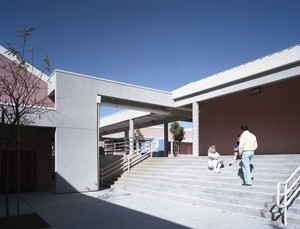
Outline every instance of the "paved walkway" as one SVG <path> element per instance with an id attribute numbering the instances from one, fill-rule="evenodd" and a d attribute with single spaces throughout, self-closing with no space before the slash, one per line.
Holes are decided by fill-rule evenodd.
<path id="1" fill-rule="evenodd" d="M 29 213 L 36 212 L 54 229 L 63 229 L 70 228 L 74 229 L 87 228 L 128 229 L 142 228 L 143 229 L 168 229 L 201 228 L 242 229 L 252 228 L 250 229 L 289 228 L 299 228 L 296 226 L 290 226 L 284 227 L 275 223 L 259 218 L 250 217 L 224 212 L 210 208 L 181 203 L 133 194 L 116 192 L 110 189 L 101 191 L 85 193 L 67 194 L 56 195 L 51 193 L 26 193 L 21 195 L 22 199 L 21 210 L 22 213 Z M 0 195 L 0 216 L 4 216 L 5 212 L 4 196 Z M 14 199 L 11 199 L 11 205 L 14 205 Z"/>

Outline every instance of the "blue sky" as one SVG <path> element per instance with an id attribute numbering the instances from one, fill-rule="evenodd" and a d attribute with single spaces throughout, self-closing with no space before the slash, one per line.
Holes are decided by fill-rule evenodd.
<path id="1" fill-rule="evenodd" d="M 40 60 L 45 53 L 51 58 L 51 68 L 75 72 L 108 79 L 168 91 L 172 91 L 184 85 L 210 75 L 295 45 L 300 43 L 300 0 L 294 0 L 147 0 L 18 0 L 0 0 L 0 45 L 6 47 L 8 42 L 16 46 L 20 43 L 17 39 L 17 29 L 34 27 L 35 31 L 30 41 L 35 47 L 35 59 Z"/>

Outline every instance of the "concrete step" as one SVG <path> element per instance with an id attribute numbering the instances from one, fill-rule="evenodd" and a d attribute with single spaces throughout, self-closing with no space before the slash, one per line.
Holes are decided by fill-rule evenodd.
<path id="1" fill-rule="evenodd" d="M 217 177 L 213 179 L 209 176 L 205 177 L 203 176 L 201 177 L 197 176 L 193 177 L 189 176 L 183 177 L 173 177 L 160 175 L 155 177 L 147 174 L 143 174 L 139 173 L 140 174 L 132 173 L 127 173 L 122 176 L 122 178 L 139 178 L 147 180 L 148 182 L 157 181 L 168 182 L 172 181 L 172 182 L 188 184 L 203 185 L 210 187 L 211 186 L 222 188 L 224 188 L 224 185 L 228 185 L 229 187 L 233 187 L 233 185 L 240 187 L 242 182 L 242 179 L 238 178 L 228 177 Z M 255 179 L 253 182 L 253 187 L 262 186 L 270 188 L 270 190 L 276 190 L 277 181 L 272 181 L 260 179 Z"/>
<path id="2" fill-rule="evenodd" d="M 282 159 L 299 158 L 300 153 L 296 154 L 257 154 L 257 152 L 254 156 L 256 157 L 256 155 L 258 159 L 271 159 L 269 158 L 276 159 Z M 166 158 L 171 160 L 174 159 L 176 160 L 177 159 L 189 160 L 190 159 L 195 160 L 193 159 L 200 160 L 204 158 L 207 158 L 207 155 L 202 155 L 204 156 L 196 156 L 198 157 L 190 156 L 186 156 L 172 157 L 168 157 Z M 232 158 L 233 156 L 233 154 L 227 154 L 227 155 L 220 153 L 221 155 L 222 156 L 226 158 Z M 155 157 L 153 158 L 158 160 L 162 159 L 164 159 L 167 157 Z"/>
<path id="3" fill-rule="evenodd" d="M 208 157 L 207 157 L 199 159 L 197 158 L 150 158 L 144 162 L 146 163 L 144 164 L 152 164 L 156 163 L 163 164 L 186 164 L 195 165 L 204 164 L 208 162 Z M 268 159 L 264 159 L 256 158 L 259 156 L 253 158 L 251 162 L 255 164 L 255 163 L 260 164 L 277 164 L 288 163 L 288 165 L 293 164 L 297 164 L 300 160 L 300 154 L 297 158 L 287 159 L 278 159 L 280 158 L 274 159 L 272 158 Z M 229 163 L 232 159 L 232 157 L 228 158 L 224 157 L 222 157 L 225 162 L 225 163 Z M 238 158 L 237 162 L 241 162 L 240 158 L 239 160 Z"/>
<path id="4" fill-rule="evenodd" d="M 212 171 L 208 170 L 200 171 L 196 171 L 184 173 L 184 172 L 179 170 L 155 169 L 156 168 L 149 169 L 145 169 L 137 167 L 132 169 L 131 173 L 142 174 L 146 174 L 154 176 L 162 175 L 171 177 L 174 176 L 183 178 L 184 177 L 200 177 L 198 178 L 203 177 L 201 178 L 208 177 L 238 177 L 239 171 L 236 171 L 235 173 L 227 171 L 222 170 L 222 173 L 217 174 Z M 279 182 L 287 179 L 289 175 L 285 174 L 262 173 L 260 173 L 253 171 L 253 175 L 255 179 L 260 179 L 275 180 Z M 241 171 L 240 174 L 242 174 Z"/>
<path id="5" fill-rule="evenodd" d="M 164 163 L 180 163 L 189 161 L 190 164 L 199 164 L 204 163 L 208 161 L 208 157 L 204 156 L 206 157 L 202 157 L 180 158 L 149 158 L 149 161 L 145 162 L 148 163 L 153 163 L 157 162 Z M 281 162 L 287 163 L 289 164 L 294 162 L 299 162 L 300 160 L 300 155 L 296 156 L 298 157 L 288 158 L 272 158 L 272 156 L 269 157 L 271 158 L 262 158 L 259 156 L 254 156 L 251 162 L 256 163 L 275 164 L 277 164 Z M 230 157 L 224 157 L 223 155 L 222 159 L 226 162 L 230 162 L 233 158 L 232 156 Z M 240 159 L 236 160 L 238 161 L 238 162 L 242 160 Z"/>
<path id="6" fill-rule="evenodd" d="M 299 216 L 300 214 L 300 205 L 298 204 L 293 204 L 289 206 L 288 209 L 288 214 L 295 214 Z M 279 211 L 278 207 L 276 206 L 276 202 L 270 202 L 272 203 L 267 203 L 266 205 L 268 210 L 269 209 L 271 210 L 269 211 L 275 213 Z"/>
<path id="7" fill-rule="evenodd" d="M 187 193 L 189 198 L 196 198 L 208 200 L 226 204 L 227 203 L 238 205 L 240 205 L 248 207 L 260 209 L 264 209 L 264 203 L 260 200 L 254 197 L 249 198 L 251 197 L 246 198 L 238 195 L 228 195 L 220 193 L 197 192 L 193 192 L 191 191 L 187 192 L 183 192 L 187 190 L 176 189 L 174 188 L 169 190 L 156 189 L 151 188 L 151 189 L 145 185 L 137 185 L 129 187 L 134 188 L 149 190 L 160 192 L 168 193 L 176 195 L 181 195 L 182 192 L 185 196 Z M 120 184 L 117 184 L 123 186 L 121 187 L 125 189 L 126 192 L 128 186 Z"/>
<path id="8" fill-rule="evenodd" d="M 206 157 L 202 159 L 181 159 L 177 158 L 173 159 L 165 158 L 164 159 L 150 158 L 149 159 L 145 161 L 145 165 L 148 164 L 170 164 L 179 165 L 183 164 L 188 165 L 201 165 L 207 164 L 208 160 L 208 158 Z M 291 165 L 299 165 L 300 159 L 300 154 L 298 158 L 288 159 L 252 159 L 251 163 L 253 164 L 264 165 L 286 165 L 284 166 L 288 167 Z M 225 162 L 225 164 L 228 164 L 231 160 L 232 162 L 232 157 L 230 158 L 226 158 L 222 157 Z M 238 164 L 242 160 L 238 159 L 236 164 Z"/>
<path id="9" fill-rule="evenodd" d="M 239 205 L 231 203 L 227 203 L 219 202 L 202 198 L 192 197 L 194 196 L 188 196 L 183 193 L 184 194 L 176 193 L 170 193 L 146 189 L 136 188 L 138 187 L 126 186 L 128 187 L 123 187 L 125 192 L 130 192 L 145 195 L 154 196 L 158 199 L 162 198 L 164 199 L 168 199 L 174 201 L 182 202 L 191 204 L 196 205 L 203 205 L 209 207 L 222 209 L 221 210 L 237 213 L 240 214 L 256 216 L 261 216 L 260 214 L 260 210 L 257 208 L 255 208 L 244 206 Z M 113 188 L 117 188 L 117 189 L 121 188 L 114 185 Z"/>
<path id="10" fill-rule="evenodd" d="M 164 198 L 194 204 L 217 207 L 224 210 L 241 214 L 264 217 L 275 220 L 276 210 L 276 193 L 277 183 L 285 181 L 300 164 L 300 155 L 255 155 L 252 161 L 254 167 L 253 172 L 254 179 L 252 187 L 242 187 L 242 172 L 238 162 L 230 167 L 226 164 L 221 173 L 215 173 L 207 168 L 207 157 L 173 158 L 149 158 L 142 163 L 132 168 L 130 172 L 125 172 L 113 186 L 114 189 L 129 192 L 133 192 L 141 194 L 154 196 L 158 198 Z M 289 217 L 290 221 L 296 222 L 300 220 L 300 200 L 295 199 L 292 206 L 289 207 Z M 225 161 L 231 161 L 232 156 L 224 156 Z"/>
<path id="11" fill-rule="evenodd" d="M 209 161 L 206 161 L 202 163 L 174 163 L 167 163 L 151 162 L 143 164 L 137 166 L 141 166 L 145 168 L 152 167 L 158 167 L 163 168 L 167 166 L 171 168 L 178 169 L 182 168 L 182 167 L 186 168 L 195 169 L 207 169 L 208 167 L 207 162 Z M 263 163 L 252 163 L 253 170 L 254 169 L 262 169 L 277 170 L 278 167 L 282 170 L 286 170 L 293 171 L 298 168 L 299 164 L 300 166 L 300 160 L 299 162 L 295 162 L 291 163 L 288 165 L 284 165 L 281 163 L 275 164 L 277 163 L 267 163 L 269 164 Z M 230 170 L 235 170 L 241 168 L 240 161 L 238 161 L 230 167 L 228 163 L 224 162 L 224 168 Z"/>
<path id="12" fill-rule="evenodd" d="M 273 169 L 277 167 L 267 167 L 267 166 L 256 168 L 258 167 L 254 167 L 252 171 L 254 173 L 262 173 L 283 174 L 288 174 L 288 175 L 294 172 L 295 170 L 299 165 L 295 166 L 285 167 L 282 167 L 282 166 L 277 169 Z M 168 166 L 168 170 L 177 171 L 181 173 L 184 172 L 195 172 L 199 171 L 204 172 L 211 172 L 208 168 L 207 164 L 198 166 L 186 165 L 175 165 L 171 164 L 169 165 Z M 140 169 L 149 171 L 158 170 L 158 171 L 165 170 L 166 165 L 154 164 L 146 164 L 148 165 L 143 164 L 135 167 L 132 169 Z M 234 173 L 238 172 L 241 167 L 237 166 L 233 166 L 227 167 L 226 166 L 221 170 L 233 173 Z"/>
<path id="13" fill-rule="evenodd" d="M 199 164 L 193 163 L 189 164 L 188 162 L 184 163 L 156 163 L 158 162 L 152 163 L 146 163 L 141 165 L 137 165 L 137 166 L 141 166 L 145 168 L 150 167 L 158 167 L 163 168 L 167 166 L 174 169 L 179 169 L 183 168 L 188 169 L 186 168 L 195 169 L 208 169 L 208 161 L 207 161 L 203 163 L 197 163 Z M 273 170 L 273 171 L 278 169 L 291 171 L 295 171 L 298 167 L 300 165 L 300 161 L 298 162 L 294 162 L 288 165 L 284 165 L 279 163 L 278 164 L 274 163 L 268 163 L 270 164 L 262 163 L 251 163 L 251 167 L 254 169 L 264 169 Z M 229 170 L 233 170 L 241 168 L 241 164 L 239 161 L 234 164 L 230 166 L 229 164 L 225 162 L 222 167 Z"/>
<path id="14" fill-rule="evenodd" d="M 267 210 L 263 210 L 262 209 L 261 214 L 264 214 L 266 218 L 273 220 L 271 221 L 276 221 L 282 223 L 283 223 L 283 219 L 284 215 L 283 210 L 277 209 L 279 208 L 275 205 L 271 205 L 273 206 L 267 206 L 270 208 Z M 298 212 L 300 210 L 290 207 L 287 214 L 287 221 L 288 225 L 294 225 L 294 227 L 289 227 L 292 228 L 299 228 L 300 222 L 300 216 Z"/>
<path id="15" fill-rule="evenodd" d="M 200 193 L 215 194 L 219 194 L 225 196 L 236 198 L 240 197 L 243 198 L 251 198 L 249 199 L 264 201 L 262 200 L 275 201 L 275 192 L 268 192 L 268 190 L 262 189 L 258 187 L 244 187 L 240 185 L 233 186 L 228 188 L 227 187 L 221 188 L 211 186 L 209 187 L 205 186 L 185 184 L 172 182 L 168 182 L 154 181 L 149 182 L 143 179 L 121 179 L 118 183 L 119 185 L 128 186 L 128 185 L 137 187 L 142 188 L 147 188 L 153 190 L 163 190 L 167 192 L 171 192 L 176 189 L 176 192 L 180 192 L 185 193 L 189 195 L 196 195 L 196 196 Z M 131 184 L 132 181 L 135 184 Z M 226 184 L 223 185 L 226 186 Z"/>
<path id="16" fill-rule="evenodd" d="M 287 221 L 288 225 L 295 225 L 295 228 L 299 227 L 300 223 L 300 218 L 299 214 L 295 214 L 291 212 L 288 211 L 287 218 L 288 218 Z"/>

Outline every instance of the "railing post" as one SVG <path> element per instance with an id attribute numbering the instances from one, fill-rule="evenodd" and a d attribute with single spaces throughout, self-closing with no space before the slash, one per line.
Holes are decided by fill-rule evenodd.
<path id="1" fill-rule="evenodd" d="M 127 157 L 128 158 L 127 162 L 128 160 L 127 164 L 128 163 L 127 167 L 128 165 L 128 171 L 130 171 L 130 152 Z"/>
<path id="2" fill-rule="evenodd" d="M 284 210 L 284 225 L 287 225 L 287 184 L 285 184 L 284 187 L 284 207 L 285 205 Z"/>
<path id="3" fill-rule="evenodd" d="M 277 185 L 277 205 L 280 210 L 283 210 L 283 224 L 286 225 L 287 225 L 287 213 L 288 207 L 293 199 L 300 192 L 300 188 L 298 185 L 298 187 L 295 191 L 294 188 L 298 183 L 300 181 L 300 177 L 298 173 L 298 177 L 296 179 L 295 177 L 300 170 L 300 166 L 298 166 L 298 167 L 288 179 L 284 182 L 279 182 Z M 281 185 L 284 185 L 283 190 L 285 192 L 281 193 Z M 288 189 L 288 185 L 290 181 L 294 181 L 293 184 L 292 183 Z M 280 198 L 283 197 L 282 199 L 282 203 L 280 203 Z"/>
<path id="4" fill-rule="evenodd" d="M 152 149 L 153 143 L 151 139 L 150 141 L 150 147 L 151 157 L 153 157 L 153 147 Z"/>

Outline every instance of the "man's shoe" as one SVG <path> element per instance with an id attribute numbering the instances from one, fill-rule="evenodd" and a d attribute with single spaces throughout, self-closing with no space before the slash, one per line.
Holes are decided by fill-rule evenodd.
<path id="1" fill-rule="evenodd" d="M 253 186 L 251 184 L 247 184 L 243 183 L 242 186 Z"/>
<path id="2" fill-rule="evenodd" d="M 229 162 L 229 166 L 232 166 L 235 162 L 236 164 L 236 160 L 231 160 L 233 161 Z"/>

